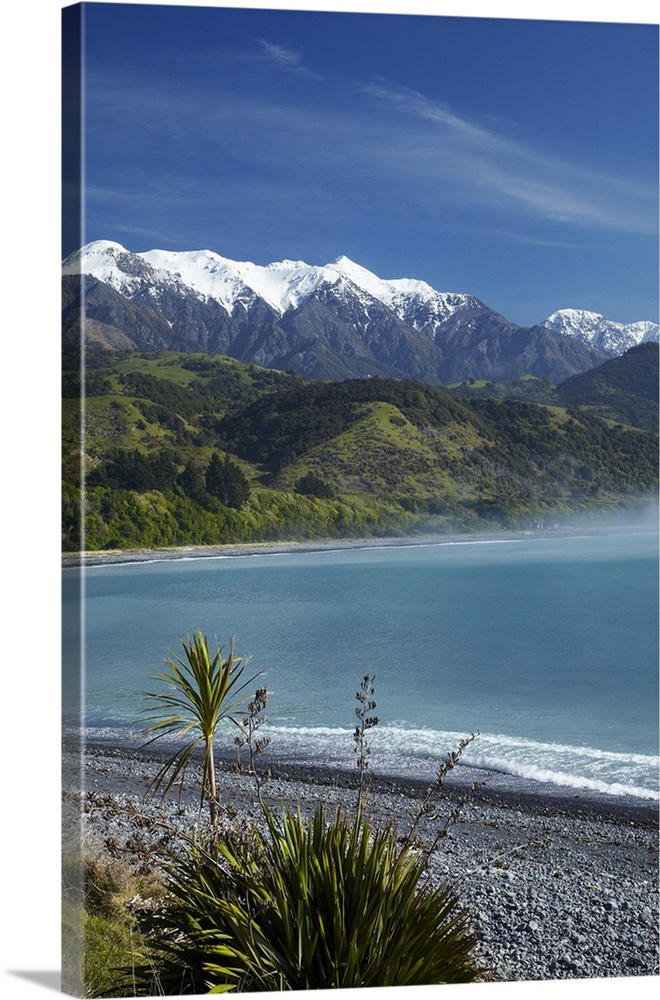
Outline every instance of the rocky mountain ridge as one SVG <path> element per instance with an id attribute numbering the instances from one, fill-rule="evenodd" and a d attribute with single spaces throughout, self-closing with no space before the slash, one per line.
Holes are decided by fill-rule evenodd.
<path id="1" fill-rule="evenodd" d="M 659 341 L 659 325 L 649 321 L 642 321 L 626 324 L 617 323 L 597 313 L 585 310 L 563 309 L 555 312 L 544 321 L 544 325 L 560 333 L 572 336 L 585 343 L 592 344 L 611 356 L 619 356 L 629 349 L 642 343 Z"/>
<path id="2" fill-rule="evenodd" d="M 471 295 L 435 291 L 428 283 L 413 279 L 384 280 L 344 256 L 322 267 L 286 260 L 264 266 L 228 260 L 208 250 L 188 252 L 150 251 L 136 255 L 117 243 L 96 240 L 70 256 L 63 263 L 63 334 L 65 344 L 78 343 L 84 330 L 85 341 L 112 349 L 207 351 L 312 377 L 338 380 L 374 375 L 419 379 L 432 384 L 448 384 L 472 378 L 510 379 L 529 374 L 555 382 L 597 366 L 615 353 L 612 339 L 580 336 L 555 314 L 545 322 L 527 329 L 514 324 Z M 640 338 L 653 339 L 652 325 L 638 323 Z"/>

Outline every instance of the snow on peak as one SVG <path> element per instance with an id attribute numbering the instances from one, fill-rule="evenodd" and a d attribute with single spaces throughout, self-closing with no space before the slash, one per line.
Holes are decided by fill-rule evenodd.
<path id="1" fill-rule="evenodd" d="M 544 321 L 546 326 L 558 327 L 561 326 L 567 329 L 579 326 L 586 328 L 594 329 L 604 321 L 604 315 L 592 311 L 570 308 L 564 308 L 554 312 Z"/>
<path id="2" fill-rule="evenodd" d="M 389 279 L 382 279 L 345 256 L 341 256 L 326 266 L 325 270 L 342 276 L 363 291 L 393 310 L 400 319 L 418 329 L 430 325 L 436 328 L 457 310 L 476 304 L 476 300 L 469 296 L 458 293 L 440 293 L 423 280 L 407 278 Z"/>
<path id="3" fill-rule="evenodd" d="M 100 281 L 109 285 L 123 294 L 128 295 L 137 290 L 140 285 L 144 283 L 146 267 L 138 255 L 133 254 L 122 245 L 116 242 L 107 240 L 98 240 L 89 243 L 67 257 L 62 266 L 62 274 L 85 274 L 94 276 Z"/>
<path id="4" fill-rule="evenodd" d="M 235 261 L 221 256 L 210 250 L 179 252 L 153 250 L 139 255 L 162 275 L 181 282 L 203 297 L 216 300 L 230 313 L 238 301 L 244 302 L 257 296 L 265 301 L 277 312 L 281 314 L 295 307 L 313 292 L 322 279 L 319 272 L 323 269 L 311 267 L 304 262 L 285 260 L 263 266 L 247 261 Z"/>
<path id="5" fill-rule="evenodd" d="M 386 304 L 391 296 L 389 283 L 377 277 L 374 273 L 359 265 L 346 256 L 342 255 L 326 265 L 324 270 L 327 274 L 329 281 L 335 283 L 339 280 L 347 281 L 362 292 L 373 298 Z"/>
<path id="6" fill-rule="evenodd" d="M 248 263 L 235 262 L 223 257 L 208 249 L 189 251 L 168 251 L 156 249 L 137 255 L 154 268 L 160 280 L 181 283 L 203 298 L 216 300 L 230 312 L 238 298 L 244 296 L 247 284 L 243 273 L 252 266 Z"/>
<path id="7" fill-rule="evenodd" d="M 69 255 L 63 263 L 63 273 L 80 273 L 80 264 L 84 259 L 86 272 L 89 273 L 88 266 L 93 263 L 97 264 L 110 258 L 128 252 L 122 245 L 114 241 L 98 240 L 89 243 Z"/>
<path id="8" fill-rule="evenodd" d="M 230 313 L 238 300 L 245 301 L 246 297 L 259 296 L 280 314 L 296 308 L 312 295 L 322 284 L 335 285 L 347 282 L 355 289 L 392 307 L 404 287 L 425 287 L 432 293 L 430 286 L 404 279 L 392 282 L 384 281 L 343 255 L 325 266 L 309 265 L 303 261 L 286 259 L 263 266 L 247 261 L 236 261 L 225 258 L 208 249 L 192 251 L 169 251 L 158 249 L 132 254 L 119 244 L 108 241 L 97 241 L 87 245 L 64 261 L 63 269 L 65 273 L 84 271 L 128 294 L 136 285 L 132 277 L 148 266 L 153 281 L 183 284 L 200 296 L 218 301 Z"/>
<path id="9" fill-rule="evenodd" d="M 564 308 L 553 313 L 541 324 L 559 333 L 571 336 L 585 343 L 591 344 L 609 354 L 620 354 L 642 342 L 658 340 L 658 325 L 650 321 L 641 321 L 625 324 L 606 319 L 603 315 L 587 310 Z"/>
<path id="10" fill-rule="evenodd" d="M 385 280 L 380 278 L 375 274 L 362 266 L 356 263 L 346 256 L 342 255 L 332 262 L 326 265 L 325 269 L 330 273 L 339 275 L 350 281 L 359 288 L 385 304 L 389 305 L 399 292 L 402 284 L 416 286 L 424 284 L 423 282 L 416 282 L 409 279 L 401 279 Z"/>
<path id="11" fill-rule="evenodd" d="M 406 278 L 384 280 L 343 254 L 323 266 L 309 265 L 303 261 L 286 259 L 265 265 L 225 258 L 208 249 L 191 251 L 170 251 L 159 249 L 133 254 L 118 243 L 102 240 L 88 244 L 64 261 L 64 273 L 89 273 L 129 296 L 147 283 L 153 288 L 162 284 L 186 287 L 198 296 L 218 301 L 230 314 L 238 302 L 245 305 L 258 296 L 281 315 L 299 306 L 312 296 L 320 286 L 334 286 L 338 290 L 357 295 L 367 307 L 367 299 L 376 300 L 394 311 L 400 319 L 418 328 L 439 325 L 456 311 L 473 305 L 478 301 L 466 295 L 438 292 L 424 281 Z"/>

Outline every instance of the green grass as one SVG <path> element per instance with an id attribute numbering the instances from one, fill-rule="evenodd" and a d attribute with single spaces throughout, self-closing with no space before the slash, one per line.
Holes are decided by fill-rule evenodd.
<path id="1" fill-rule="evenodd" d="M 133 919 L 128 915 L 111 915 L 90 913 L 85 915 L 84 926 L 84 943 L 85 947 L 83 971 L 86 997 L 104 997 L 116 995 L 119 981 L 127 981 L 127 990 L 122 995 L 130 995 L 135 992 L 135 984 L 131 984 L 130 972 L 125 972 L 136 966 L 143 966 L 148 961 L 149 951 Z"/>
<path id="2" fill-rule="evenodd" d="M 164 897 L 165 890 L 162 881 L 153 875 L 139 875 L 123 861 L 96 853 L 83 857 L 84 907 L 82 903 L 83 894 L 72 891 L 64 893 L 62 906 L 63 991 L 88 998 L 133 995 L 135 983 L 131 974 L 135 966 L 155 968 L 151 946 L 141 933 L 129 903 L 137 898 L 159 903 Z"/>
<path id="3" fill-rule="evenodd" d="M 172 380 L 179 385 L 190 388 L 190 383 L 200 376 L 196 372 L 181 366 L 180 361 L 187 358 L 198 357 L 202 359 L 203 355 L 182 355 L 175 352 L 163 352 L 157 358 L 134 355 L 117 363 L 116 369 L 119 374 L 128 374 L 136 372 L 152 375 L 159 378 Z"/>

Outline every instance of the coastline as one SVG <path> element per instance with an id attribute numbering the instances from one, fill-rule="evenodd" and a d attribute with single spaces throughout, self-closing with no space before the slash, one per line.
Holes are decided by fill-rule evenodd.
<path id="1" fill-rule="evenodd" d="M 275 555 L 383 548 L 521 541 L 531 538 L 575 537 L 633 533 L 658 534 L 658 526 L 654 525 L 619 525 L 534 529 L 506 530 L 472 533 L 451 533 L 445 534 L 304 540 L 269 541 L 246 543 L 231 543 L 219 545 L 182 546 L 153 549 L 134 549 L 62 553 L 62 568 L 71 568 L 193 559 L 226 558 L 259 555 Z"/>
<path id="2" fill-rule="evenodd" d="M 462 900 L 469 907 L 479 940 L 479 955 L 492 969 L 491 978 L 500 981 L 658 975 L 658 812 L 655 806 L 595 795 L 547 794 L 547 788 L 534 791 L 523 780 L 506 789 L 489 782 L 470 793 L 471 775 L 460 774 L 460 767 L 450 775 L 440 797 L 438 819 L 419 828 L 428 839 L 468 792 L 459 820 L 450 824 L 429 869 L 431 883 L 457 879 Z M 82 812 L 86 850 L 123 850 L 128 860 L 138 831 L 143 845 L 149 818 L 189 831 L 205 821 L 199 809 L 198 765 L 194 764 L 180 801 L 176 792 L 163 804 L 145 795 L 164 753 L 156 748 L 131 749 L 89 743 L 84 749 L 84 790 L 76 787 L 80 777 L 80 747 L 67 740 L 63 754 L 72 780 L 65 782 L 65 803 Z M 276 765 L 263 793 L 271 808 L 301 808 L 307 815 L 322 801 L 332 810 L 340 803 L 350 815 L 356 800 L 356 772 Z M 378 822 L 391 823 L 404 835 L 428 788 L 428 782 L 369 772 L 370 792 L 366 809 Z M 229 807 L 235 822 L 253 824 L 261 820 L 252 777 L 238 774 L 230 760 L 220 760 L 218 780 L 222 802 Z"/>
<path id="3" fill-rule="evenodd" d="M 500 982 L 584 979 L 611 977 L 658 977 L 658 804 L 594 792 L 578 792 L 508 775 L 495 774 L 463 804 L 460 818 L 450 824 L 428 871 L 431 884 L 457 880 L 462 900 L 469 907 L 478 939 L 478 956 L 492 971 L 489 978 Z M 136 864 L 152 863 L 162 823 L 188 831 L 199 829 L 205 819 L 199 808 L 199 788 L 192 774 L 179 803 L 176 791 L 163 807 L 144 795 L 165 750 L 109 742 L 87 742 L 82 771 L 75 742 L 64 747 L 72 778 L 65 786 L 65 802 L 83 822 L 85 849 L 130 859 Z M 238 557 L 409 546 L 523 542 L 528 538 L 638 533 L 658 535 L 643 525 L 542 531 L 268 543 L 89 554 L 78 558 L 78 565 L 122 565 L 165 560 Z M 356 771 L 273 762 L 273 775 L 263 790 L 270 807 L 300 808 L 307 815 L 321 802 L 354 810 Z M 392 823 L 404 836 L 430 782 L 370 771 L 369 810 L 378 822 Z M 249 826 L 262 820 L 251 778 L 236 773 L 230 760 L 222 761 L 219 778 L 222 800 L 231 809 L 232 821 Z M 482 773 L 460 765 L 451 775 L 443 792 L 437 830 Z M 423 835 L 433 841 L 434 827 L 425 820 Z M 133 848 L 142 843 L 141 855 Z"/>
<path id="4" fill-rule="evenodd" d="M 473 800 L 484 805 L 538 815 L 560 814 L 578 819 L 598 818 L 606 822 L 656 827 L 660 825 L 660 803 L 631 795 L 614 795 L 590 789 L 572 790 L 564 786 L 466 766 L 460 764 L 448 775 L 443 794 L 448 802 L 455 802 L 466 794 L 474 782 L 480 783 Z M 161 764 L 172 754 L 172 747 L 138 744 L 120 745 L 113 741 L 95 740 L 78 741 L 71 736 L 64 736 L 63 743 L 65 757 L 82 753 L 87 763 L 102 762 L 101 772 L 109 789 L 114 791 L 113 776 L 120 775 L 122 785 L 133 782 L 135 795 L 144 784 L 138 773 L 142 767 L 144 773 Z M 357 772 L 355 768 L 264 759 L 262 769 L 267 769 L 275 780 L 291 782 L 301 787 L 330 788 L 343 791 L 348 797 L 357 787 Z M 388 794 L 394 791 L 412 801 L 423 798 L 431 782 L 428 778 L 392 773 L 370 767 L 368 771 L 369 786 L 374 792 Z M 215 750 L 216 763 L 228 784 L 236 773 L 236 758 L 221 750 Z M 122 775 L 128 761 L 134 762 L 135 766 Z"/>

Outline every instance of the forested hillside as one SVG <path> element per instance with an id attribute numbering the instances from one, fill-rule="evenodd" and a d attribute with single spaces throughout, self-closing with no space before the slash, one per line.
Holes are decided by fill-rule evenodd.
<path id="1" fill-rule="evenodd" d="M 659 348 L 657 343 L 643 343 L 593 369 L 568 379 L 556 388 L 564 405 L 587 406 L 601 415 L 655 432 L 658 428 L 659 364 Z"/>
<path id="2" fill-rule="evenodd" d="M 473 379 L 452 387 L 450 391 L 458 398 L 510 398 L 561 406 L 579 406 L 607 419 L 645 429 L 654 433 L 658 431 L 659 348 L 657 343 L 647 342 L 631 348 L 625 353 L 581 374 L 570 377 L 557 386 L 545 380 L 528 376 L 508 382 L 497 382 Z"/>
<path id="3" fill-rule="evenodd" d="M 171 352 L 111 352 L 98 348 L 86 352 L 84 403 L 81 407 L 81 375 L 75 349 L 65 353 L 63 378 L 64 474 L 64 550 L 171 546 L 279 539 L 364 536 L 524 526 L 537 517 L 565 518 L 590 509 L 612 509 L 652 495 L 657 487 L 657 433 L 598 415 L 589 404 L 567 406 L 553 395 L 554 405 L 511 399 L 459 398 L 438 387 L 400 379 L 370 378 L 336 382 L 307 382 L 297 375 L 247 365 L 222 356 Z M 79 514 L 80 479 L 86 480 L 84 539 Z"/>

